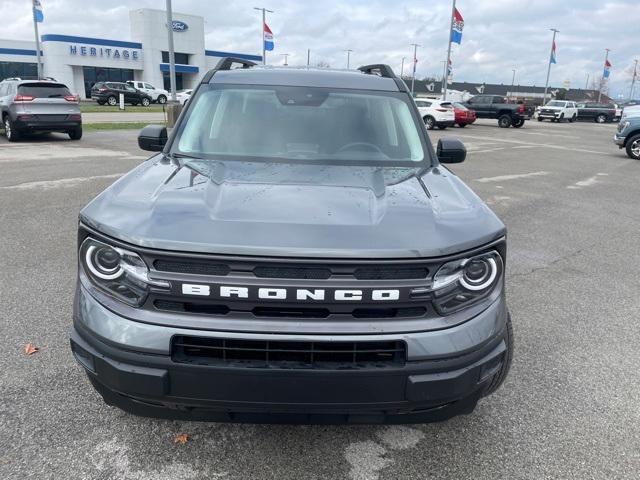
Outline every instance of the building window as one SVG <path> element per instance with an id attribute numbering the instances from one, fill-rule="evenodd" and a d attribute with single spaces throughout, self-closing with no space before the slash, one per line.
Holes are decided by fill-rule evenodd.
<path id="1" fill-rule="evenodd" d="M 95 83 L 107 81 L 120 82 L 125 82 L 129 80 L 133 80 L 133 69 L 103 68 L 99 67 L 83 66 L 84 85 L 86 98 L 91 98 L 91 89 Z"/>
<path id="2" fill-rule="evenodd" d="M 189 54 L 183 53 L 174 52 L 175 63 L 177 64 L 181 64 L 188 65 L 189 63 Z M 162 51 L 162 62 L 165 63 L 169 63 L 169 53 L 166 51 Z"/>
<path id="3" fill-rule="evenodd" d="M 183 74 L 181 73 L 176 73 L 176 91 L 179 91 L 184 89 L 183 78 Z M 163 77 L 163 88 L 168 91 L 170 91 L 170 77 L 169 72 L 164 72 L 162 73 Z"/>
<path id="4" fill-rule="evenodd" d="M 0 62 L 0 81 L 6 78 L 16 77 L 25 78 L 37 78 L 37 63 L 15 62 Z"/>

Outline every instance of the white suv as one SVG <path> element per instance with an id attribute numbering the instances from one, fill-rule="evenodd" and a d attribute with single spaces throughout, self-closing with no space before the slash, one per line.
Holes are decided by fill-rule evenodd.
<path id="1" fill-rule="evenodd" d="M 537 117 L 538 121 L 543 121 L 544 119 L 548 119 L 552 121 L 560 122 L 563 120 L 567 120 L 571 122 L 575 121 L 578 115 L 577 107 L 575 102 L 571 101 L 552 100 L 540 108 Z"/>
<path id="2" fill-rule="evenodd" d="M 455 124 L 455 113 L 451 102 L 432 99 L 415 99 L 416 104 L 427 129 L 431 130 L 435 127 L 442 129 L 449 127 L 453 127 Z"/>
<path id="3" fill-rule="evenodd" d="M 169 96 L 168 92 L 166 90 L 157 88 L 151 84 L 147 82 L 139 81 L 127 81 L 126 83 L 141 91 L 146 93 L 152 97 L 152 101 L 161 104 L 165 104 Z"/>

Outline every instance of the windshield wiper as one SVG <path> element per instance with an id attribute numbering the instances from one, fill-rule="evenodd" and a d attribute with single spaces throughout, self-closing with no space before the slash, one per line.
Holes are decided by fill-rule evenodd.
<path id="1" fill-rule="evenodd" d="M 188 154 L 177 152 L 173 152 L 168 155 L 169 156 L 173 158 L 183 158 L 199 160 L 203 160 L 203 158 L 201 157 L 196 156 Z"/>

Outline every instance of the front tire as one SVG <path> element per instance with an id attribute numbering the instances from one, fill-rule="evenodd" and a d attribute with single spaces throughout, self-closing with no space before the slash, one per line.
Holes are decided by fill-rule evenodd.
<path id="1" fill-rule="evenodd" d="M 80 140 L 82 137 L 82 127 L 80 126 L 68 132 L 69 138 L 72 140 Z"/>
<path id="2" fill-rule="evenodd" d="M 149 99 L 145 97 L 146 98 L 142 98 L 141 102 L 142 106 L 147 107 L 150 105 L 150 101 Z"/>
<path id="3" fill-rule="evenodd" d="M 600 114 L 596 116 L 595 121 L 596 123 L 600 123 L 601 124 L 606 122 L 607 120 L 607 116 L 604 114 Z"/>
<path id="4" fill-rule="evenodd" d="M 463 128 L 466 127 L 467 124 L 463 123 L 458 123 L 459 128 Z"/>
<path id="5" fill-rule="evenodd" d="M 537 119 L 538 122 L 542 122 L 543 120 L 543 118 L 539 117 Z"/>
<path id="6" fill-rule="evenodd" d="M 631 158 L 636 160 L 640 160 L 640 134 L 637 134 L 629 139 L 626 143 L 626 149 L 627 155 Z"/>
<path id="7" fill-rule="evenodd" d="M 159 95 L 157 99 L 157 103 L 162 105 L 166 103 L 167 101 L 167 97 L 164 95 Z"/>
<path id="8" fill-rule="evenodd" d="M 97 104 L 101 106 L 105 105 L 106 102 L 101 100 L 96 102 L 99 103 Z"/>
<path id="9" fill-rule="evenodd" d="M 504 114 L 498 118 L 498 126 L 501 128 L 507 128 L 512 125 L 512 120 L 510 115 Z"/>
<path id="10" fill-rule="evenodd" d="M 516 128 L 520 128 L 525 125 L 525 120 L 523 119 L 518 119 L 520 120 L 515 120 L 512 124 L 513 127 Z"/>
<path id="11" fill-rule="evenodd" d="M 444 130 L 448 127 L 445 125 L 438 125 L 437 128 L 441 130 Z"/>
<path id="12" fill-rule="evenodd" d="M 575 122 L 576 118 L 576 114 L 574 114 L 568 121 L 571 123 Z"/>
<path id="13" fill-rule="evenodd" d="M 506 378 L 511 366 L 514 347 L 512 324 L 510 314 L 508 314 L 507 320 L 505 337 L 506 349 L 500 370 L 496 373 L 491 381 L 484 391 L 483 396 L 488 396 L 495 392 L 502 384 Z"/>
<path id="14" fill-rule="evenodd" d="M 5 134 L 9 142 L 15 142 L 21 139 L 21 132 L 15 128 L 15 127 L 9 116 L 7 115 L 4 120 Z"/>
<path id="15" fill-rule="evenodd" d="M 435 119 L 431 116 L 425 116 L 423 119 L 427 130 L 433 130 L 435 126 Z"/>
<path id="16" fill-rule="evenodd" d="M 107 104 L 111 106 L 116 106 L 118 102 L 116 97 L 114 96 L 109 96 L 107 99 Z"/>

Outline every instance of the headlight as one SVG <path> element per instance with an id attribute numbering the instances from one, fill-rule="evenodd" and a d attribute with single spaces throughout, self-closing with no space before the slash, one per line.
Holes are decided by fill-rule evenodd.
<path id="1" fill-rule="evenodd" d="M 621 121 L 618 126 L 617 130 L 618 132 L 622 132 L 624 130 L 629 126 L 630 122 L 626 121 L 625 122 Z"/>
<path id="2" fill-rule="evenodd" d="M 503 262 L 499 252 L 491 251 L 486 253 L 472 257 L 452 261 L 445 264 L 439 269 L 434 278 L 432 288 L 435 308 L 442 315 L 447 315 L 468 307 L 487 297 L 491 293 L 501 280 L 503 272 Z"/>
<path id="3" fill-rule="evenodd" d="M 149 271 L 148 267 L 139 255 L 133 252 L 101 242 L 92 238 L 87 238 L 80 247 L 79 258 L 84 271 L 93 283 L 103 291 L 132 306 L 139 306 L 144 302 L 151 286 L 163 288 L 170 288 L 169 282 L 150 279 L 148 275 Z"/>

